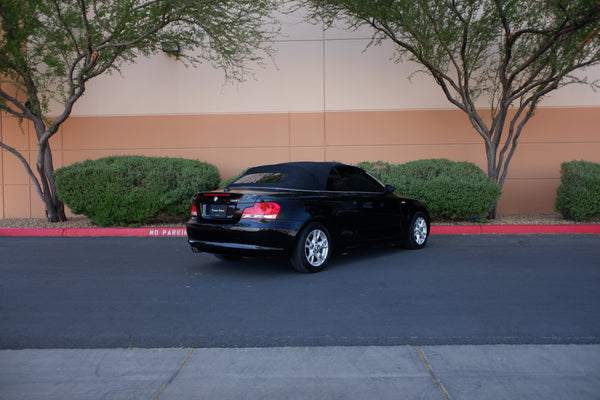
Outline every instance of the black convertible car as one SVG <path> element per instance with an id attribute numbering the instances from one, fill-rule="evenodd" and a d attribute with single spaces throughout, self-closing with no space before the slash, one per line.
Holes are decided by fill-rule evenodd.
<path id="1" fill-rule="evenodd" d="M 384 185 L 360 168 L 333 162 L 292 162 L 251 168 L 222 191 L 202 192 L 195 196 L 192 207 L 192 217 L 187 225 L 188 242 L 195 252 L 212 252 L 223 258 L 274 254 L 283 254 L 289 256 L 294 267 L 301 272 L 317 272 L 323 269 L 334 252 L 359 244 L 385 241 L 401 243 L 407 247 L 415 249 L 422 248 L 427 242 L 430 225 L 428 211 L 419 201 L 393 194 L 394 187 Z"/>

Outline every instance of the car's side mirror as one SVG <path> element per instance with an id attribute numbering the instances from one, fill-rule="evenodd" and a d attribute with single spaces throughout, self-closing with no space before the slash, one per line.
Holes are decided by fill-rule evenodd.
<path id="1" fill-rule="evenodd" d="M 385 185 L 386 192 L 393 193 L 395 189 L 395 187 L 391 185 Z"/>

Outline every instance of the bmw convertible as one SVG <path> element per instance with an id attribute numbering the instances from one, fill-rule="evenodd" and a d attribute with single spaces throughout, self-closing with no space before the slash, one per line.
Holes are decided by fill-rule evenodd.
<path id="1" fill-rule="evenodd" d="M 221 258 L 230 259 L 248 256 L 283 255 L 289 258 L 294 268 L 302 272 L 317 272 L 323 270 L 333 254 L 358 245 L 380 242 L 399 243 L 410 249 L 419 249 L 425 246 L 429 235 L 430 222 L 427 210 L 418 200 L 395 195 L 393 186 L 384 185 L 361 168 L 334 162 L 291 162 L 251 168 L 223 190 L 198 193 L 194 198 L 191 210 L 192 217 L 187 224 L 188 241 L 193 251 L 214 253 Z"/>

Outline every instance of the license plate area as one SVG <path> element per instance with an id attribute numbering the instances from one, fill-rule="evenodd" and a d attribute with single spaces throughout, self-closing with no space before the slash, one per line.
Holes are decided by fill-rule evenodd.
<path id="1" fill-rule="evenodd" d="M 227 218 L 227 214 L 228 206 L 227 204 L 208 204 L 206 208 L 206 216 L 210 218 L 223 219 Z"/>

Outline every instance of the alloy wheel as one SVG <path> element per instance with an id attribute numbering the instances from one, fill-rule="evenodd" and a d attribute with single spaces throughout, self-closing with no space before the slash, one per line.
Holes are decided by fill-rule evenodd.
<path id="1" fill-rule="evenodd" d="M 315 229 L 309 233 L 306 239 L 304 249 L 305 256 L 307 261 L 311 266 L 316 267 L 321 266 L 327 259 L 328 254 L 329 250 L 329 244 L 327 236 L 324 232 L 319 229 Z"/>
<path id="2" fill-rule="evenodd" d="M 414 240 L 416 244 L 420 246 L 424 244 L 427 238 L 428 232 L 427 223 L 424 217 L 418 217 L 415 221 L 414 225 L 413 234 Z"/>

